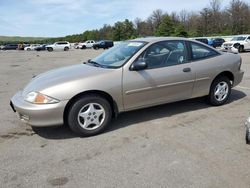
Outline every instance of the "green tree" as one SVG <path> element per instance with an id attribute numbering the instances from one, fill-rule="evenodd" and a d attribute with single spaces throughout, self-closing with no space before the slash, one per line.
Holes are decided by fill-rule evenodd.
<path id="1" fill-rule="evenodd" d="M 173 35 L 180 37 L 188 37 L 188 33 L 185 29 L 184 25 L 180 24 L 178 24 L 175 29 L 175 34 Z"/>
<path id="2" fill-rule="evenodd" d="M 173 22 L 169 16 L 165 16 L 162 21 L 157 30 L 156 31 L 156 36 L 169 36 L 173 35 L 175 31 Z"/>
<path id="3" fill-rule="evenodd" d="M 113 29 L 113 40 L 119 41 L 124 40 L 130 39 L 134 37 L 135 31 L 133 23 L 127 19 L 123 22 L 116 22 Z"/>

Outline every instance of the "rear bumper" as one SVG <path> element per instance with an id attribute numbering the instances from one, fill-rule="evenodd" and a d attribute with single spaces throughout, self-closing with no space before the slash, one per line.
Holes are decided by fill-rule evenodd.
<path id="1" fill-rule="evenodd" d="M 13 111 L 17 113 L 21 121 L 30 125 L 40 127 L 50 126 L 59 125 L 63 125 L 63 115 L 65 107 L 68 101 L 60 101 L 59 103 L 53 104 L 36 105 L 25 101 L 21 93 L 22 92 L 19 92 L 11 98 L 10 104 Z"/>
<path id="2" fill-rule="evenodd" d="M 244 71 L 241 70 L 239 71 L 235 74 L 234 75 L 234 83 L 233 87 L 237 86 L 242 80 L 243 79 Z"/>

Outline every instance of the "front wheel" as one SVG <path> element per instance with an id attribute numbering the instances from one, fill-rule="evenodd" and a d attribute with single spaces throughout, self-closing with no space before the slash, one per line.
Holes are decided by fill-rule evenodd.
<path id="1" fill-rule="evenodd" d="M 219 106 L 225 104 L 228 100 L 230 96 L 231 92 L 231 84 L 230 80 L 226 77 L 225 76 L 221 76 L 221 77 L 216 78 L 213 82 L 211 86 L 210 91 L 208 98 L 208 102 L 213 105 L 215 106 Z"/>
<path id="2" fill-rule="evenodd" d="M 238 51 L 240 53 L 244 52 L 244 46 L 243 46 L 239 44 L 235 44 L 234 46 Z"/>
<path id="3" fill-rule="evenodd" d="M 53 48 L 49 47 L 46 49 L 50 52 L 54 51 L 53 50 Z"/>
<path id="4" fill-rule="evenodd" d="M 104 131 L 110 123 L 112 118 L 112 113 L 110 105 L 107 100 L 97 95 L 87 95 L 77 100 L 71 107 L 68 114 L 68 124 L 72 131 L 82 136 L 92 136 L 100 133 Z"/>
<path id="5" fill-rule="evenodd" d="M 241 44 L 238 49 L 239 54 L 240 53 L 244 52 L 244 48 Z"/>

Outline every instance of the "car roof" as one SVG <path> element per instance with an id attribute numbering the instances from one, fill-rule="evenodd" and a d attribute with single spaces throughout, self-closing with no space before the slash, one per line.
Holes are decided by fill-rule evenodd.
<path id="1" fill-rule="evenodd" d="M 151 43 L 152 42 L 157 42 L 167 40 L 182 40 L 191 41 L 191 40 L 186 38 L 180 37 L 147 37 L 143 38 L 137 38 L 129 41 L 136 41 L 147 42 Z"/>

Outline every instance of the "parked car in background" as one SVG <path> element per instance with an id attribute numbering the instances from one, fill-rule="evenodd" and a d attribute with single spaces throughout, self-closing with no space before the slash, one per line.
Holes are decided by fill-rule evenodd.
<path id="1" fill-rule="evenodd" d="M 75 43 L 74 43 L 73 47 L 76 49 L 78 49 L 78 46 L 79 42 Z"/>
<path id="2" fill-rule="evenodd" d="M 24 50 L 28 51 L 35 50 L 36 47 L 40 46 L 40 44 L 32 44 L 23 48 L 25 49 Z"/>
<path id="3" fill-rule="evenodd" d="M 1 49 L 5 46 L 4 45 L 0 45 L 0 50 L 3 50 Z"/>
<path id="4" fill-rule="evenodd" d="M 192 98 L 206 96 L 210 104 L 216 106 L 225 104 L 229 99 L 231 92 L 231 88 L 239 84 L 242 80 L 244 72 L 241 69 L 242 60 L 238 54 L 224 53 L 197 41 L 181 38 L 159 37 L 143 38 L 123 42 L 108 50 L 93 59 L 81 64 L 50 71 L 42 74 L 36 77 L 22 90 L 16 93 L 11 99 L 10 104 L 13 110 L 17 112 L 20 119 L 24 122 L 33 126 L 50 126 L 67 124 L 75 132 L 84 136 L 90 136 L 98 134 L 105 130 L 110 123 L 112 118 L 123 112 Z"/>
<path id="5" fill-rule="evenodd" d="M 3 46 L 2 49 L 3 50 L 15 50 L 19 47 L 18 46 L 17 44 L 7 44 Z"/>
<path id="6" fill-rule="evenodd" d="M 46 49 L 46 44 L 42 44 L 44 45 L 40 45 L 34 48 L 34 50 L 39 51 L 45 51 Z"/>
<path id="7" fill-rule="evenodd" d="M 74 47 L 76 49 L 81 49 L 82 47 L 83 42 L 79 42 L 75 44 Z"/>
<path id="8" fill-rule="evenodd" d="M 16 49 L 20 50 L 24 50 L 24 46 L 25 47 L 23 43 L 19 43 L 18 46 L 18 48 Z"/>
<path id="9" fill-rule="evenodd" d="M 249 144 L 250 144 L 250 118 L 249 116 L 245 123 L 246 131 L 246 143 Z"/>
<path id="10" fill-rule="evenodd" d="M 223 43 L 222 48 L 222 50 L 227 51 L 232 51 L 236 48 L 239 53 L 250 50 L 250 35 L 238 35 L 240 36 L 233 37 L 233 39 L 231 41 Z"/>
<path id="11" fill-rule="evenodd" d="M 222 38 L 213 38 L 212 41 L 212 46 L 215 48 L 223 46 L 221 45 L 226 41 Z"/>
<path id="12" fill-rule="evenodd" d="M 103 40 L 99 41 L 97 43 L 93 44 L 93 48 L 97 50 L 98 49 L 102 48 L 103 49 L 107 49 L 113 47 L 114 45 L 113 41 L 109 40 Z"/>
<path id="13" fill-rule="evenodd" d="M 66 41 L 62 41 L 60 42 L 55 42 L 54 44 L 48 45 L 47 44 L 46 49 L 50 52 L 55 51 L 53 50 L 58 51 L 63 51 L 61 50 L 66 51 L 68 51 L 70 48 L 70 43 Z"/>
<path id="14" fill-rule="evenodd" d="M 201 42 L 205 44 L 209 44 L 209 42 L 207 38 L 197 38 L 194 40 Z"/>
<path id="15" fill-rule="evenodd" d="M 78 45 L 80 50 L 81 49 L 92 48 L 93 46 L 96 42 L 93 40 L 87 40 L 87 41 L 83 43 L 79 43 Z"/>

